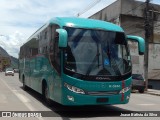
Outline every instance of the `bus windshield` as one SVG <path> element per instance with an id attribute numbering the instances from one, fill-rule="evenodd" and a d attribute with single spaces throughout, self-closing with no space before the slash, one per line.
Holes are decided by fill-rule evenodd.
<path id="1" fill-rule="evenodd" d="M 77 73 L 81 75 L 94 76 L 120 76 L 125 74 L 129 72 L 131 72 L 131 60 L 127 43 L 125 36 L 123 32 L 107 31 L 95 29 L 85 29 L 77 28 L 65 27 L 68 33 L 68 45 L 64 53 L 64 69 L 73 73 Z"/>

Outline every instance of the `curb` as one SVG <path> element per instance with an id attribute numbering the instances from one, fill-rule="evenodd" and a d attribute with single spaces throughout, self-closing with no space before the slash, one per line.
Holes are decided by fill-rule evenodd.
<path id="1" fill-rule="evenodd" d="M 148 94 L 153 95 L 160 96 L 160 94 L 156 93 L 146 92 Z"/>

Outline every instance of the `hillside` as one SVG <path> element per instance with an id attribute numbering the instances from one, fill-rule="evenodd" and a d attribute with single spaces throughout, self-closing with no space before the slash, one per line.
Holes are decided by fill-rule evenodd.
<path id="1" fill-rule="evenodd" d="M 9 55 L 0 45 L 0 56 L 7 57 L 9 57 Z"/>
<path id="2" fill-rule="evenodd" d="M 10 57 L 11 61 L 11 67 L 16 68 L 18 68 L 18 59 L 14 57 L 9 55 L 6 51 L 7 50 L 4 50 L 0 45 L 0 56 L 6 57 Z"/>
<path id="3" fill-rule="evenodd" d="M 11 60 L 11 66 L 14 68 L 18 68 L 18 59 L 12 56 L 10 56 Z"/>

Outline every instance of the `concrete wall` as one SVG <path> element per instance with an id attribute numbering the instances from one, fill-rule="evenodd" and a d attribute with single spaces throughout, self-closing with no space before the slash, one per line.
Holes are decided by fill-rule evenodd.
<path id="1" fill-rule="evenodd" d="M 135 73 L 144 75 L 144 55 L 142 55 L 140 56 L 138 52 L 138 44 L 135 42 L 128 41 L 130 42 L 128 42 L 130 49 L 132 64 L 132 68 L 133 66 L 132 72 Z"/>
<path id="2" fill-rule="evenodd" d="M 115 2 L 102 10 L 96 13 L 90 17 L 88 18 L 97 19 L 98 19 L 106 21 L 110 21 L 114 19 L 118 18 L 121 13 L 121 0 L 119 0 Z"/>
<path id="3" fill-rule="evenodd" d="M 120 5 L 122 5 L 121 8 L 121 14 L 130 15 L 140 17 L 144 16 L 144 9 L 145 5 L 144 2 L 137 1 L 133 0 L 121 0 L 122 4 Z"/>
<path id="4" fill-rule="evenodd" d="M 149 47 L 149 74 L 150 78 L 155 79 L 160 79 L 160 44 L 150 44 Z"/>
<path id="5" fill-rule="evenodd" d="M 149 72 L 148 77 L 150 79 L 158 79 L 156 80 L 160 79 L 160 44 L 151 44 L 150 42 L 149 47 L 149 62 L 148 69 L 149 67 L 148 72 Z M 143 75 L 144 75 L 144 56 L 139 56 L 138 53 L 138 47 L 137 43 L 133 42 L 129 42 L 130 50 L 132 61 L 133 69 L 133 73 L 139 73 Z"/>
<path id="6" fill-rule="evenodd" d="M 141 17 L 134 16 L 128 15 L 121 15 L 121 26 L 124 30 L 127 35 L 129 34 L 130 35 L 135 35 L 140 36 L 144 38 L 145 37 L 144 24 L 144 19 Z"/>
<path id="7" fill-rule="evenodd" d="M 150 80 L 148 81 L 149 87 L 149 88 L 153 89 L 160 90 L 160 81 L 158 80 Z"/>

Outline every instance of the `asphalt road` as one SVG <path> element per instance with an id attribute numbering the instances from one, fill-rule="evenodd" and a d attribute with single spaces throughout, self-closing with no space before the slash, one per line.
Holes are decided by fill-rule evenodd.
<path id="1" fill-rule="evenodd" d="M 131 98 L 129 103 L 124 105 L 115 105 L 95 106 L 90 106 L 72 107 L 68 107 L 60 105 L 54 102 L 52 107 L 48 107 L 44 102 L 41 95 L 34 91 L 30 89 L 26 91 L 25 92 L 22 88 L 22 84 L 19 82 L 18 78 L 18 74 L 15 74 L 15 76 L 5 76 L 4 73 L 0 73 L 0 111 L 17 111 L 22 113 L 22 111 L 36 111 L 42 113 L 42 116 L 46 115 L 47 113 L 47 116 L 51 116 L 53 117 L 38 117 L 32 118 L 34 117 L 28 118 L 22 118 L 25 119 L 34 119 L 40 120 L 57 119 L 63 120 L 78 119 L 92 119 L 100 120 L 102 119 L 113 120 L 113 117 L 108 117 L 111 116 L 116 116 L 120 112 L 123 111 L 122 113 L 126 115 L 125 111 L 130 111 L 132 114 L 132 111 L 151 111 L 148 113 L 152 113 L 152 111 L 159 111 L 160 114 L 160 96 L 156 96 L 147 94 L 133 93 L 131 94 Z M 128 119 L 137 120 L 138 117 L 114 117 L 114 120 L 116 119 L 119 120 L 123 120 Z M 160 117 L 153 117 L 149 116 L 151 117 L 140 117 L 140 118 L 141 120 L 145 119 L 150 120 L 159 120 L 160 118 Z M 19 118 L 10 118 L 11 120 L 13 119 L 17 120 L 18 119 L 23 119 L 18 117 Z M 0 117 L 0 120 L 5 118 Z M 49 111 L 47 112 L 40 112 L 42 111 Z M 115 111 L 119 111 L 117 112 L 113 112 Z"/>

